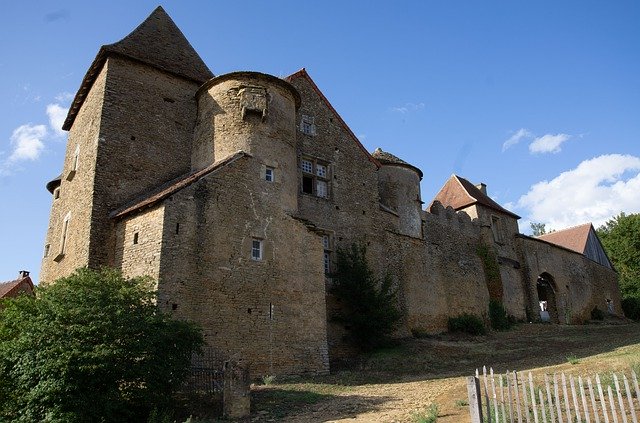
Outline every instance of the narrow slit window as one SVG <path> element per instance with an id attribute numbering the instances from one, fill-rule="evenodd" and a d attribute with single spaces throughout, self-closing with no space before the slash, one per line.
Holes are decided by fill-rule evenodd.
<path id="1" fill-rule="evenodd" d="M 139 238 L 139 233 L 137 232 L 135 232 L 133 236 L 133 243 L 134 245 L 138 244 Z"/>
<path id="2" fill-rule="evenodd" d="M 252 241 L 251 258 L 254 260 L 258 261 L 262 260 L 263 256 L 263 241 L 259 239 L 253 239 Z"/>

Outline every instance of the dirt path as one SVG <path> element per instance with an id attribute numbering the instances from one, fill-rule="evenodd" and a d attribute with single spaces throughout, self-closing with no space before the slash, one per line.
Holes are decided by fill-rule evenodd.
<path id="1" fill-rule="evenodd" d="M 323 377 L 278 382 L 272 385 L 255 387 L 253 394 L 254 411 L 251 422 L 416 422 L 416 413 L 424 413 L 432 403 L 438 405 L 438 423 L 469 422 L 467 406 L 463 405 L 467 397 L 464 377 L 472 375 L 477 367 L 489 364 L 496 371 L 537 369 L 536 373 L 556 370 L 568 370 L 575 374 L 623 368 L 633 364 L 640 364 L 640 324 L 608 324 L 577 326 L 522 324 L 513 330 L 481 337 L 443 335 L 431 338 L 407 340 L 396 348 L 379 352 L 360 362 L 356 370 L 342 371 Z M 580 363 L 572 365 L 568 363 L 568 357 L 575 357 Z"/>

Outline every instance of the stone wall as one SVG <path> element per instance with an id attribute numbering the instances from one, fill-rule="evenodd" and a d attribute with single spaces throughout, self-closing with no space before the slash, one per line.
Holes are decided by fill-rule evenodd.
<path id="1" fill-rule="evenodd" d="M 524 252 L 526 278 L 526 286 L 530 301 L 529 307 L 533 312 L 533 317 L 537 319 L 539 310 L 538 295 L 536 287 L 538 276 L 544 273 L 549 274 L 553 279 L 558 314 L 560 323 L 578 324 L 590 319 L 590 314 L 594 307 L 606 312 L 607 308 L 606 298 L 613 301 L 613 307 L 615 312 L 622 316 L 620 292 L 617 281 L 617 274 L 609 269 L 587 258 L 581 254 L 526 236 L 520 236 L 517 240 Z"/>
<path id="2" fill-rule="evenodd" d="M 93 226 L 90 248 L 90 266 L 112 265 L 114 261 L 115 234 L 108 214 L 126 203 L 171 180 L 189 171 L 192 137 L 196 116 L 196 106 L 194 95 L 197 88 L 197 83 L 163 72 L 147 65 L 114 55 L 106 61 L 107 78 L 95 175 L 94 199 L 92 221 Z"/>
<path id="3" fill-rule="evenodd" d="M 424 247 L 423 263 L 407 270 L 413 273 L 407 284 L 408 291 L 405 295 L 407 303 L 407 318 L 410 329 L 414 331 L 434 333 L 446 331 L 448 318 L 464 313 L 474 314 L 486 320 L 487 316 L 489 298 L 482 261 L 477 252 L 481 240 L 479 226 L 463 212 L 456 213 L 453 209 L 436 206 L 430 212 L 424 213 Z"/>
<path id="4" fill-rule="evenodd" d="M 97 149 L 99 142 L 99 134 L 102 118 L 103 104 L 108 70 L 106 65 L 97 77 L 77 115 L 75 122 L 69 132 L 62 172 L 61 184 L 59 188 L 59 198 L 53 200 L 45 243 L 49 248 L 49 254 L 43 258 L 40 279 L 41 284 L 51 282 L 61 277 L 70 275 L 77 268 L 87 266 L 90 260 L 89 242 L 92 225 L 92 213 Z M 64 218 L 69 215 L 64 254 L 60 255 Z"/>
<path id="5" fill-rule="evenodd" d="M 123 275 L 128 278 L 142 276 L 149 276 L 156 282 L 159 276 L 161 253 L 161 248 L 163 241 L 164 215 L 164 206 L 161 205 L 130 216 L 117 223 L 116 232 L 115 266 L 122 271 Z"/>
<path id="6" fill-rule="evenodd" d="M 195 320 L 203 326 L 207 343 L 226 357 L 243 358 L 248 362 L 253 376 L 273 374 L 323 373 L 328 371 L 322 239 L 305 226 L 282 211 L 271 192 L 275 188 L 259 177 L 262 163 L 254 158 L 246 157 L 227 166 L 176 193 L 164 202 L 166 210 L 163 247 L 159 281 L 159 303 L 173 312 L 176 317 Z M 263 260 L 251 260 L 252 240 L 263 241 Z"/>

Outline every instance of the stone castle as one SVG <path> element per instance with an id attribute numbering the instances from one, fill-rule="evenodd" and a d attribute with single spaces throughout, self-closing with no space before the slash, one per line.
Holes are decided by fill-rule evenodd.
<path id="1" fill-rule="evenodd" d="M 420 192 L 421 170 L 380 149 L 369 154 L 304 69 L 282 79 L 262 73 L 238 72 L 214 76 L 164 10 L 160 7 L 123 40 L 101 47 L 83 80 L 63 126 L 69 133 L 62 174 L 46 185 L 53 197 L 41 275 L 44 284 L 71 273 L 78 267 L 114 266 L 128 277 L 148 275 L 157 281 L 159 306 L 176 317 L 200 322 L 208 344 L 225 357 L 242 357 L 250 363 L 253 375 L 327 373 L 330 361 L 349 355 L 344 329 L 331 318 L 340 305 L 328 290 L 337 250 L 358 243 L 366 244 L 368 258 L 378 275 L 390 274 L 399 289 L 399 305 L 405 314 L 398 335 L 444 331 L 449 317 L 469 312 L 487 319 L 489 299 L 501 300 L 509 314 L 519 319 L 538 319 L 577 324 L 589 318 L 594 307 L 616 314 L 621 310 L 617 277 L 590 224 L 555 233 L 554 239 L 535 238 L 519 234 L 517 216 L 490 199 L 483 184 L 477 186 L 454 174 L 424 211 Z"/>

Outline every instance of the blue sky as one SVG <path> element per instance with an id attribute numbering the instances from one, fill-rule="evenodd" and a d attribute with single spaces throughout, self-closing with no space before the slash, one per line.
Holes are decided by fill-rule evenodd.
<path id="1" fill-rule="evenodd" d="M 490 196 L 521 216 L 520 231 L 529 232 L 529 221 L 542 222 L 555 229 L 591 221 L 597 226 L 619 212 L 640 213 L 640 3 L 632 1 L 484 1 L 304 2 L 296 1 L 198 2 L 190 1 L 8 1 L 0 16 L 0 172 L 0 280 L 14 279 L 20 269 L 30 270 L 37 281 L 51 200 L 44 184 L 60 173 L 67 135 L 59 127 L 72 97 L 100 46 L 123 38 L 161 4 L 216 75 L 238 70 L 254 70 L 284 77 L 304 67 L 370 152 L 378 146 L 416 165 L 423 170 L 422 195 L 427 204 L 452 173 L 487 184 Z"/>

